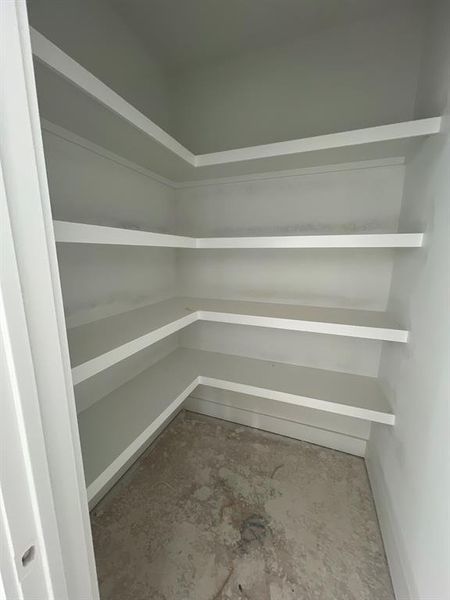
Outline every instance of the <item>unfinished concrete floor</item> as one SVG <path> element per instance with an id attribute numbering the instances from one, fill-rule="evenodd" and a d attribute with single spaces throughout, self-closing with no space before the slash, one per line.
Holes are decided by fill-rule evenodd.
<path id="1" fill-rule="evenodd" d="M 259 600 L 394 600 L 392 588 L 364 463 L 360 458 L 219 420 L 183 412 L 171 424 L 134 467 L 98 506 L 92 515 L 92 526 L 102 600 L 215 600 L 236 599 Z"/>

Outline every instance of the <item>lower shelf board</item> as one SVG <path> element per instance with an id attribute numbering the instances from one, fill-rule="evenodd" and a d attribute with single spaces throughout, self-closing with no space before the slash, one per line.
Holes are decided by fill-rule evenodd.
<path id="1" fill-rule="evenodd" d="M 349 309 L 293 305 L 219 299 L 183 298 L 173 298 L 70 329 L 68 335 L 72 366 L 73 382 L 77 384 L 148 346 L 197 321 L 207 321 L 282 329 L 407 343 L 408 331 L 398 325 L 390 315 L 383 312 Z"/>
<path id="2" fill-rule="evenodd" d="M 89 500 L 96 498 L 115 476 L 136 456 L 150 438 L 176 410 L 199 384 L 269 399 L 390 425 L 395 424 L 395 417 L 375 378 L 361 376 L 212 352 L 183 348 L 179 348 L 157 363 L 86 410 L 79 414 L 80 435 Z"/>

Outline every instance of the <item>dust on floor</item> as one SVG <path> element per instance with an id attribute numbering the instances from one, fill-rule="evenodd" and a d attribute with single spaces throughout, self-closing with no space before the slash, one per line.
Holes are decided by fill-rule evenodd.
<path id="1" fill-rule="evenodd" d="M 364 462 L 361 458 L 215 419 L 182 412 L 143 456 L 128 475 L 105 497 L 92 514 L 92 526 L 98 574 L 102 600 L 394 600 L 392 588 Z"/>

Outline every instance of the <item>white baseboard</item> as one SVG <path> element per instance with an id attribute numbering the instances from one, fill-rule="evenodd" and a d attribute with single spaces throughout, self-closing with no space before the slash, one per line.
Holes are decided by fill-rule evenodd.
<path id="1" fill-rule="evenodd" d="M 418 600 L 419 596 L 415 584 L 412 571 L 407 563 L 407 555 L 401 532 L 398 528 L 392 506 L 392 502 L 386 485 L 381 467 L 373 452 L 368 451 L 366 457 L 366 466 L 373 495 L 390 572 L 396 600 Z"/>
<path id="2" fill-rule="evenodd" d="M 262 430 L 322 446 L 354 455 L 364 457 L 366 452 L 366 439 L 309 425 L 290 419 L 282 418 L 213 401 L 189 396 L 176 410 L 168 415 L 158 426 L 143 444 L 139 446 L 136 452 L 132 452 L 127 460 L 117 469 L 112 474 L 108 471 L 101 474 L 97 480 L 88 488 L 89 504 L 90 510 L 94 507 L 140 456 L 157 438 L 179 412 L 184 409 Z"/>
<path id="3" fill-rule="evenodd" d="M 310 426 L 288 419 L 280 418 L 219 403 L 209 400 L 201 399 L 197 397 L 189 396 L 182 407 L 187 410 L 214 417 L 262 430 L 341 451 L 354 455 L 364 457 L 366 449 L 366 440 L 348 435 Z"/>

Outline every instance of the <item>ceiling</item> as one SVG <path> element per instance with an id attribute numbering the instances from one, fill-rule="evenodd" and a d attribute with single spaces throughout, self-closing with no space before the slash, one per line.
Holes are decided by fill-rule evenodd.
<path id="1" fill-rule="evenodd" d="M 280 45 L 319 30 L 360 19 L 373 17 L 382 12 L 410 7 L 417 4 L 417 0 L 106 0 L 126 22 L 136 35 L 140 37 L 154 57 L 169 69 L 184 69 L 246 52 Z"/>

